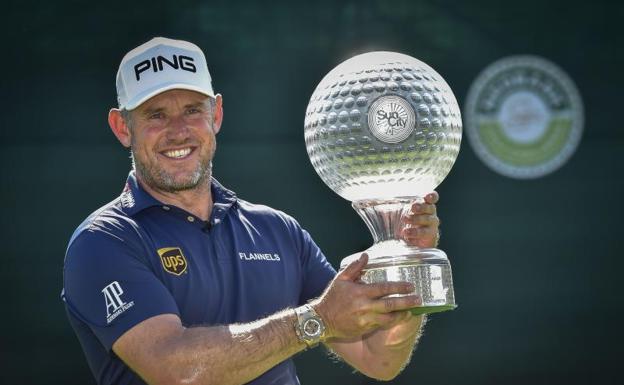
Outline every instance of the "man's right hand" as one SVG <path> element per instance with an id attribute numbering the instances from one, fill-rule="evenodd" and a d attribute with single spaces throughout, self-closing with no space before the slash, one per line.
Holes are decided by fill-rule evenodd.
<path id="1" fill-rule="evenodd" d="M 399 297 L 386 297 L 393 294 L 407 294 L 412 293 L 414 289 L 412 284 L 405 282 L 389 282 L 370 284 L 366 284 L 360 281 L 361 274 L 368 261 L 368 257 L 365 253 L 337 274 L 322 296 L 311 303 L 326 325 L 326 338 L 357 338 L 384 326 L 390 325 L 400 320 L 406 316 L 406 310 L 420 304 L 420 298 L 414 295 Z"/>

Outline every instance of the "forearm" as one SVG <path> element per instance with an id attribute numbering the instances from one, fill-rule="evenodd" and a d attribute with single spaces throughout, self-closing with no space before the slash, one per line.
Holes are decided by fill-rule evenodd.
<path id="1" fill-rule="evenodd" d="M 410 316 L 410 319 L 394 327 L 379 330 L 367 336 L 363 339 L 364 347 L 363 352 L 364 356 L 364 360 L 375 372 L 382 373 L 386 377 L 392 378 L 399 374 L 404 367 L 409 363 L 412 354 L 420 336 L 425 323 L 425 316 Z"/>
<path id="2" fill-rule="evenodd" d="M 350 341 L 344 340 L 334 340 L 328 342 L 328 347 L 357 370 L 370 377 L 382 380 L 389 380 L 397 376 L 409 362 L 413 351 L 421 334 L 425 321 L 424 316 L 411 316 L 409 319 L 396 325 L 379 329 L 364 336 L 360 339 Z"/>
<path id="3" fill-rule="evenodd" d="M 156 361 L 162 368 L 154 380 L 146 379 L 151 384 L 241 384 L 251 381 L 274 366 L 304 349 L 305 345 L 298 340 L 293 326 L 296 318 L 291 309 L 252 323 L 223 326 L 186 328 L 175 338 L 171 338 L 160 346 L 156 353 L 159 357 Z"/>

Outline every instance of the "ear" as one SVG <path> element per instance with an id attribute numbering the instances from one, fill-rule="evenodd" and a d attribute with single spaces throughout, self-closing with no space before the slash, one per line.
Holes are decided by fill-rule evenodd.
<path id="1" fill-rule="evenodd" d="M 109 111 L 108 118 L 108 122 L 110 127 L 114 134 L 124 147 L 129 148 L 131 143 L 131 135 L 127 125 L 123 118 L 119 109 L 113 108 Z"/>
<path id="2" fill-rule="evenodd" d="M 214 121 L 214 133 L 217 134 L 220 130 L 223 119 L 223 113 L 222 98 L 221 94 L 217 94 L 215 97 L 215 105 L 213 117 Z"/>

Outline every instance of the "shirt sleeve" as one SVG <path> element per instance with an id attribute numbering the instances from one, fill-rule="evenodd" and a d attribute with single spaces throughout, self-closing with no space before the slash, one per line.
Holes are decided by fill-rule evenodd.
<path id="1" fill-rule="evenodd" d="M 300 301 L 301 304 L 306 302 L 321 295 L 322 293 L 336 274 L 335 270 L 327 260 L 325 256 L 306 230 L 299 228 L 300 234 L 301 256 L 303 272 L 303 283 Z"/>
<path id="2" fill-rule="evenodd" d="M 151 317 L 162 314 L 180 314 L 173 297 L 165 286 L 153 273 L 141 255 L 141 247 L 137 247 L 137 242 L 128 239 L 118 233 L 106 231 L 100 228 L 91 229 L 81 232 L 69 246 L 65 259 L 64 276 L 64 300 L 69 311 L 88 326 L 106 349 L 110 351 L 115 341 L 123 334 L 134 326 Z"/>

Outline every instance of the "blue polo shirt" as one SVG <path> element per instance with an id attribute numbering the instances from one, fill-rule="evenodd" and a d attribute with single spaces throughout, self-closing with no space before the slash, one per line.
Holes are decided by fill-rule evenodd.
<path id="1" fill-rule="evenodd" d="M 77 229 L 70 240 L 64 263 L 64 280 L 62 296 L 70 322 L 78 337 L 98 384 L 145 384 L 112 352 L 112 345 L 125 332 L 146 319 L 161 314 L 177 314 L 185 326 L 202 325 L 206 326 L 248 322 L 262 318 L 288 307 L 295 307 L 321 294 L 336 272 L 307 232 L 290 216 L 266 206 L 252 204 L 240 199 L 213 179 L 211 187 L 214 205 L 209 221 L 205 221 L 179 208 L 161 203 L 140 187 L 132 171 L 120 197 L 90 215 Z M 251 384 L 298 384 L 293 362 L 289 359 L 279 364 L 256 379 Z"/>

